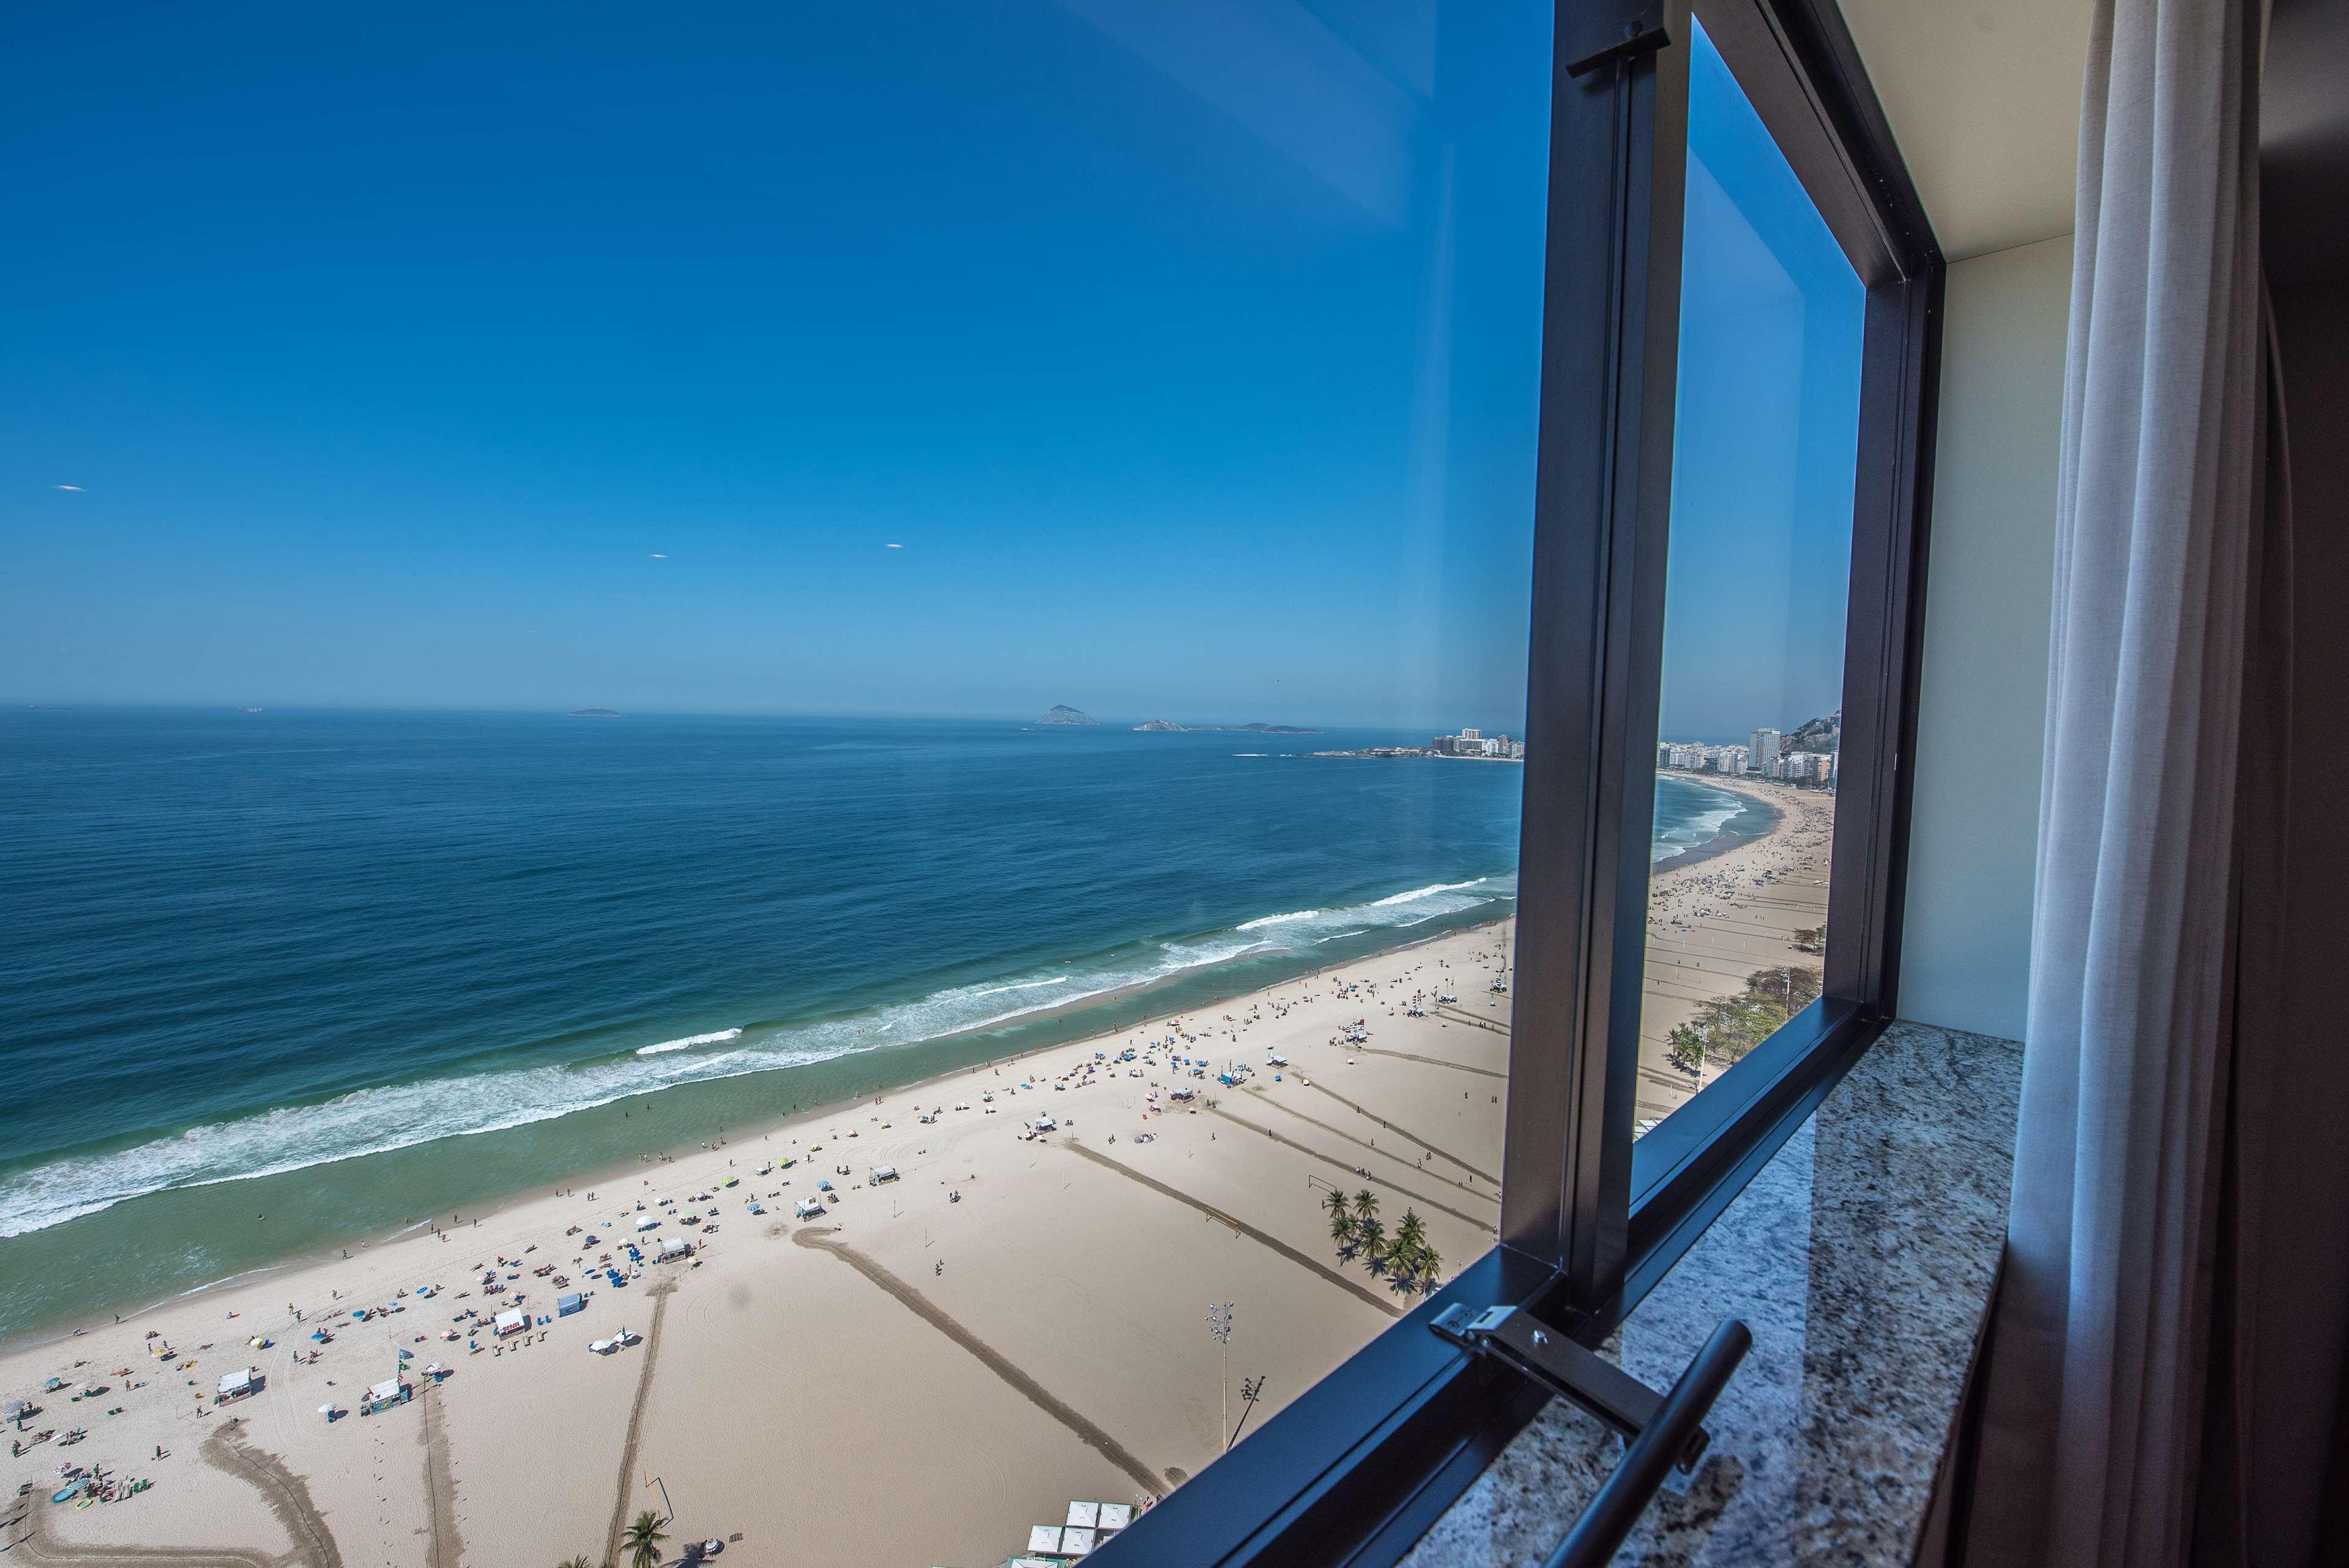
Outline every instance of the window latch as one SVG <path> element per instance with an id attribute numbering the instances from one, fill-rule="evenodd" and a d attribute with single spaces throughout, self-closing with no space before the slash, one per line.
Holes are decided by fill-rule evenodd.
<path id="1" fill-rule="evenodd" d="M 1671 1396 L 1658 1393 L 1618 1367 L 1516 1306 L 1493 1306 L 1478 1314 L 1464 1305 L 1454 1305 L 1433 1319 L 1429 1326 L 1433 1333 L 1475 1355 L 1492 1357 L 1568 1400 L 1631 1441 L 1657 1421 Z M 1702 1425 L 1692 1425 L 1672 1455 L 1674 1469 L 1692 1473 L 1709 1446 L 1710 1435 Z M 1728 1364 L 1733 1368 L 1751 1339 L 1743 1324 L 1725 1319 L 1714 1337 L 1727 1336 L 1736 1346 Z"/>
<path id="2" fill-rule="evenodd" d="M 1626 25 L 1624 36 L 1615 43 L 1583 56 L 1567 65 L 1564 70 L 1569 78 L 1578 78 L 1609 65 L 1656 52 L 1670 45 L 1670 36 L 1661 25 L 1633 22 Z"/>

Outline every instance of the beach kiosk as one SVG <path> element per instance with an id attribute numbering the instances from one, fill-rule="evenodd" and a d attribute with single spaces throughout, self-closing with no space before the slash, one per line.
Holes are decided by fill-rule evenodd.
<path id="1" fill-rule="evenodd" d="M 636 1220 L 635 1227 L 639 1233 L 649 1232 L 657 1228 L 660 1222 L 657 1216 L 647 1213 Z"/>
<path id="2" fill-rule="evenodd" d="M 557 1299 L 557 1316 L 566 1316 L 585 1310 L 585 1294 L 574 1292 L 559 1295 Z"/>
<path id="3" fill-rule="evenodd" d="M 500 1339 L 527 1331 L 530 1326 L 529 1315 L 520 1308 L 511 1308 L 498 1314 L 494 1321 L 494 1335 Z"/>
<path id="4" fill-rule="evenodd" d="M 823 1216 L 824 1212 L 823 1205 L 819 1200 L 811 1197 L 799 1200 L 795 1211 L 797 1217 L 803 1220 Z"/>
<path id="5" fill-rule="evenodd" d="M 894 1166 L 884 1165 L 874 1169 L 871 1179 L 874 1184 L 878 1184 L 895 1181 L 899 1179 L 899 1173 Z"/>
<path id="6" fill-rule="evenodd" d="M 265 1378 L 259 1367 L 249 1367 L 223 1375 L 219 1380 L 215 1403 L 226 1403 L 256 1394 L 264 1386 Z"/>
<path id="7" fill-rule="evenodd" d="M 689 1257 L 693 1251 L 692 1243 L 684 1236 L 672 1236 L 662 1241 L 657 1249 L 657 1261 L 666 1263 Z"/>
<path id="8" fill-rule="evenodd" d="M 372 1385 L 360 1404 L 360 1414 L 364 1417 L 396 1405 L 407 1402 L 412 1398 L 413 1386 L 402 1378 L 396 1377 Z"/>

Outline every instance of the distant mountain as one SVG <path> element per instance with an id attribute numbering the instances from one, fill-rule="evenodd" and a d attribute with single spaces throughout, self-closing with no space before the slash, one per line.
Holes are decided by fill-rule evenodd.
<path id="1" fill-rule="evenodd" d="M 1134 732 L 1219 733 L 1239 733 L 1267 735 L 1316 735 L 1324 733 L 1318 729 L 1303 727 L 1254 723 L 1240 725 L 1181 725 L 1162 719 L 1153 719 L 1133 727 Z"/>
<path id="2" fill-rule="evenodd" d="M 616 718 L 623 716 L 617 711 L 605 707 L 589 707 L 569 712 L 564 717 L 596 718 Z"/>
<path id="3" fill-rule="evenodd" d="M 1095 726 L 1099 721 L 1084 712 L 1064 705 L 1056 705 L 1037 721 L 1040 725 L 1059 726 Z"/>
<path id="4" fill-rule="evenodd" d="M 1790 752 L 1834 753 L 1838 751 L 1840 734 L 1840 714 L 1838 710 L 1833 714 L 1810 720 L 1786 737 L 1784 749 Z"/>

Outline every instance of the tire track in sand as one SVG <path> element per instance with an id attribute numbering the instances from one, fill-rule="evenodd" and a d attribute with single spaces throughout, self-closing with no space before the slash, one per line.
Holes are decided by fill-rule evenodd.
<path id="1" fill-rule="evenodd" d="M 1210 1113 L 1247 1130 L 1257 1133 L 1277 1143 L 1346 1172 L 1350 1177 L 1388 1188 L 1401 1198 L 1469 1222 L 1481 1232 L 1491 1233 L 1495 1229 L 1493 1216 L 1473 1216 L 1403 1186 L 1386 1177 L 1363 1174 L 1358 1168 L 1347 1166 L 1343 1161 L 1217 1107 L 1209 1107 Z M 1387 1151 L 1375 1151 L 1384 1156 Z"/>
<path id="2" fill-rule="evenodd" d="M 645 1357 L 626 1428 L 618 1471 L 615 1504 L 601 1560 L 606 1563 L 618 1563 L 631 1491 L 630 1479 L 635 1468 L 667 1305 L 675 1287 L 674 1282 L 664 1278 L 654 1286 L 656 1304 L 653 1318 L 645 1336 Z"/>
<path id="3" fill-rule="evenodd" d="M 802 1228 L 792 1234 L 794 1244 L 837 1256 L 983 1364 L 999 1377 L 1131 1477 L 1153 1497 L 1164 1495 L 1166 1482 L 1105 1430 L 1063 1402 L 928 1298 L 876 1261 L 842 1243 L 830 1240 L 833 1230 Z"/>
<path id="4" fill-rule="evenodd" d="M 1417 1054 L 1358 1045 L 1345 1047 L 1351 1051 L 1417 1062 L 1487 1077 L 1506 1081 L 1506 1072 Z"/>
<path id="5" fill-rule="evenodd" d="M 292 1473 L 277 1457 L 238 1439 L 233 1427 L 224 1425 L 214 1429 L 199 1449 L 200 1456 L 215 1469 L 246 1480 L 261 1491 L 269 1508 L 295 1545 L 288 1560 L 308 1564 L 310 1568 L 344 1568 L 331 1532 L 309 1495 L 305 1480 Z"/>
<path id="6" fill-rule="evenodd" d="M 428 1508 L 428 1568 L 461 1568 L 463 1545 L 456 1525 L 453 1475 L 443 1412 L 436 1381 L 425 1386 L 419 1441 L 426 1450 L 423 1477 Z"/>
<path id="7" fill-rule="evenodd" d="M 1398 1133 L 1475 1175 L 1497 1186 L 1500 1179 L 1477 1168 L 1438 1145 L 1387 1119 L 1319 1083 L 1299 1078 L 1299 1082 L 1305 1087 L 1334 1099 L 1359 1114 L 1377 1122 L 1381 1127 Z"/>
<path id="8" fill-rule="evenodd" d="M 1345 1290 L 1391 1316 L 1402 1317 L 1403 1309 L 1381 1298 L 1362 1285 L 1254 1226 L 1082 1144 L 1072 1142 L 1061 1146 L 1208 1216 L 1211 1220 L 1229 1227 Z"/>

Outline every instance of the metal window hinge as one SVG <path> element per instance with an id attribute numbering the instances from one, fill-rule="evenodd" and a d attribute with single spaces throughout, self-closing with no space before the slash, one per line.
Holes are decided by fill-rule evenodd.
<path id="1" fill-rule="evenodd" d="M 1669 46 L 1671 40 L 1665 28 L 1661 24 L 1626 23 L 1623 37 L 1619 41 L 1578 58 L 1565 67 L 1568 78 L 1578 78 L 1605 66 L 1652 53 Z"/>
<path id="2" fill-rule="evenodd" d="M 1430 1321 L 1431 1330 L 1474 1354 L 1491 1357 L 1567 1398 L 1630 1440 L 1653 1422 L 1665 1398 L 1616 1366 L 1516 1306 L 1494 1306 L 1476 1314 L 1464 1305 L 1454 1305 Z M 1676 1469 L 1692 1472 L 1710 1442 L 1708 1431 L 1698 1426 L 1675 1459 Z"/>

